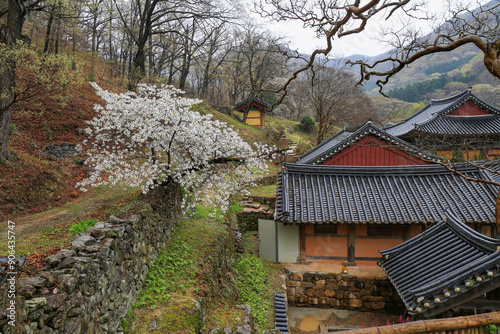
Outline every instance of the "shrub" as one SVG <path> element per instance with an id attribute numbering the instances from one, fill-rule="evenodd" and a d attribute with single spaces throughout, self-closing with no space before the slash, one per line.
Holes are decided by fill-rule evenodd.
<path id="1" fill-rule="evenodd" d="M 313 128 L 314 130 L 315 123 L 314 119 L 311 116 L 307 115 L 303 117 L 302 118 L 300 122 L 300 129 L 306 132 L 312 132 Z"/>

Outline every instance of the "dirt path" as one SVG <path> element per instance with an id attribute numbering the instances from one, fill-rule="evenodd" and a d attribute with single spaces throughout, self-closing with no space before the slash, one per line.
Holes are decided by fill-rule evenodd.
<path id="1" fill-rule="evenodd" d="M 93 189 L 86 193 L 81 194 L 78 198 L 60 207 L 43 212 L 14 219 L 16 236 L 19 239 L 25 235 L 29 234 L 42 227 L 50 226 L 54 226 L 64 222 L 71 221 L 79 217 L 85 216 L 92 213 L 100 208 L 110 204 L 123 196 L 136 192 L 136 189 L 123 190 L 123 188 L 117 189 L 113 188 L 103 187 L 104 188 Z M 1 233 L 7 229 L 7 221 L 2 221 L 0 225 L 1 236 L 6 233 Z M 0 243 L 4 242 L 4 238 L 0 238 Z"/>

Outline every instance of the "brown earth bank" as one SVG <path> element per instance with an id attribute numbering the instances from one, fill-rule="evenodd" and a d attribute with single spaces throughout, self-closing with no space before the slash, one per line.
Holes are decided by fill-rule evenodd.
<path id="1" fill-rule="evenodd" d="M 64 98 L 49 96 L 44 97 L 36 103 L 21 103 L 16 105 L 13 111 L 9 141 L 10 151 L 13 158 L 7 165 L 0 164 L 0 220 L 14 219 L 23 215 L 39 212 L 62 205 L 78 195 L 74 185 L 85 176 L 84 156 L 77 154 L 61 159 L 47 153 L 48 145 L 66 143 L 72 146 L 79 144 L 85 139 L 83 130 L 86 126 L 85 122 L 93 117 L 93 105 L 102 102 L 89 84 L 85 83 L 80 87 L 75 87 L 68 97 Z"/>

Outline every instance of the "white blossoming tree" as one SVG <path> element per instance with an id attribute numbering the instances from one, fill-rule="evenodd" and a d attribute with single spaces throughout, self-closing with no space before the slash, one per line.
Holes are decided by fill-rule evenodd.
<path id="1" fill-rule="evenodd" d="M 95 110 L 99 114 L 89 122 L 90 126 L 85 132 L 91 137 L 86 163 L 93 167 L 89 176 L 78 184 L 84 192 L 88 186 L 123 183 L 132 186 L 140 186 L 145 194 L 153 188 L 160 188 L 167 192 L 173 185 L 182 187 L 187 195 L 197 200 L 203 199 L 222 208 L 227 208 L 230 195 L 242 191 L 267 171 L 266 157 L 272 154 L 272 147 L 256 144 L 254 149 L 240 137 L 237 132 L 223 122 L 212 119 L 212 115 L 205 115 L 189 110 L 191 106 L 202 101 L 181 97 L 183 92 L 172 87 L 157 87 L 143 84 L 139 85 L 137 93 L 114 94 L 104 90 L 94 83 L 93 87 L 106 102 L 106 106 L 95 105 Z"/>

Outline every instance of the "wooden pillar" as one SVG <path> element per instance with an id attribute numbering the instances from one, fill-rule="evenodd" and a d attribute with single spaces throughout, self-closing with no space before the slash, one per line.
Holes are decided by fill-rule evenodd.
<path id="1" fill-rule="evenodd" d="M 347 249 L 348 256 L 347 260 L 344 264 L 344 265 L 349 266 L 356 266 L 355 259 L 355 235 L 356 225 L 352 224 L 348 226 Z"/>
<path id="2" fill-rule="evenodd" d="M 305 226 L 304 224 L 300 224 L 299 227 L 299 255 L 298 262 L 303 262 L 307 261 L 306 250 L 306 239 Z"/>
<path id="3" fill-rule="evenodd" d="M 410 224 L 407 224 L 403 225 L 403 241 L 406 241 L 410 239 L 411 237 L 411 226 Z"/>

